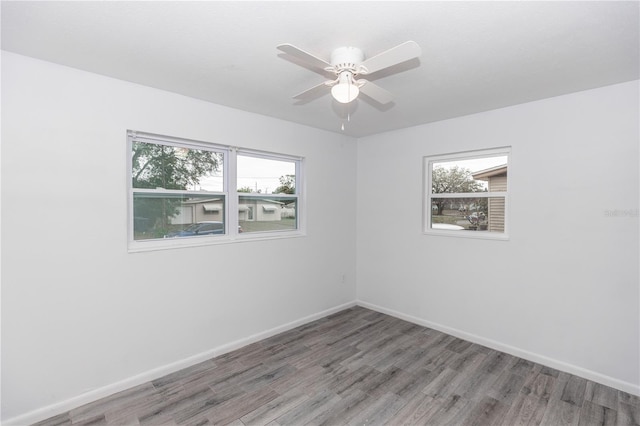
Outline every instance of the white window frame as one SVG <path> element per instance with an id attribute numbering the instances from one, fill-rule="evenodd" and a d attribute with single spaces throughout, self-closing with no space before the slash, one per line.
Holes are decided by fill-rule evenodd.
<path id="1" fill-rule="evenodd" d="M 300 237 L 306 235 L 304 227 L 305 219 L 303 166 L 304 158 L 297 156 L 267 152 L 161 135 L 138 131 L 127 130 L 127 215 L 128 219 L 127 232 L 128 252 L 144 252 L 148 251 L 212 245 L 267 239 Z M 294 162 L 296 173 L 296 194 L 286 194 L 287 197 L 295 197 L 297 201 L 297 228 L 293 230 L 281 230 L 245 233 L 239 233 L 237 224 L 239 217 L 238 205 L 239 195 L 246 196 L 247 194 L 237 192 L 237 184 L 236 163 L 238 152 L 260 158 L 275 159 Z M 213 151 L 223 154 L 223 191 L 201 191 L 133 188 L 132 169 L 132 145 L 134 141 L 163 145 Z M 224 198 L 224 214 L 225 234 L 208 237 L 192 237 L 140 240 L 134 240 L 134 193 L 148 193 L 174 195 L 192 194 L 207 195 Z M 277 198 L 283 194 L 260 194 L 261 198 Z"/>
<path id="2" fill-rule="evenodd" d="M 427 156 L 423 157 L 423 180 L 424 184 L 423 193 L 423 234 L 430 235 L 496 240 L 509 240 L 510 202 L 511 183 L 507 177 L 507 191 L 502 191 L 463 193 L 432 193 L 432 172 L 434 163 L 477 159 L 500 156 L 507 156 L 507 171 L 510 173 L 511 161 L 511 147 L 504 147 Z M 435 229 L 431 228 L 432 214 L 432 198 L 446 198 L 450 199 L 463 198 L 491 198 L 502 197 L 505 201 L 505 207 L 504 232 L 482 232 Z"/>
<path id="3" fill-rule="evenodd" d="M 236 204 L 233 211 L 238 214 L 239 197 L 249 198 L 270 199 L 275 199 L 284 197 L 291 198 L 295 198 L 297 207 L 296 216 L 297 230 L 277 230 L 258 232 L 247 232 L 238 234 L 238 240 L 252 240 L 268 238 L 276 238 L 280 235 L 285 237 L 290 236 L 294 236 L 305 235 L 304 228 L 304 224 L 305 214 L 300 214 L 301 211 L 306 211 L 304 204 L 304 175 L 303 170 L 304 158 L 256 150 L 240 148 L 235 148 L 234 151 L 234 167 L 237 163 L 235 159 L 239 155 L 253 157 L 263 159 L 281 161 L 294 162 L 295 166 L 295 194 L 263 194 L 241 193 L 235 192 L 234 200 Z M 253 211 L 254 221 L 258 213 Z M 234 168 L 234 179 L 238 176 Z M 237 187 L 235 180 L 233 188 Z"/>

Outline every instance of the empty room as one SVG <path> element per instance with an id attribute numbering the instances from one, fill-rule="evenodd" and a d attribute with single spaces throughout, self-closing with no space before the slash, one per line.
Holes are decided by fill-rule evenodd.
<path id="1" fill-rule="evenodd" d="M 640 1 L 477 2 L 171 1 L 1 1 L 1 421 L 3 425 L 479 425 L 640 425 L 640 33 Z"/>

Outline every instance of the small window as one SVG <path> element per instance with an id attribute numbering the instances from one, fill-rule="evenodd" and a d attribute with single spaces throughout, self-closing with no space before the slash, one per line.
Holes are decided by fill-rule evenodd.
<path id="1" fill-rule="evenodd" d="M 242 151 L 237 155 L 237 174 L 239 217 L 238 225 L 245 236 L 254 233 L 291 231 L 299 229 L 298 216 L 300 187 L 300 160 L 283 156 L 264 155 Z"/>
<path id="2" fill-rule="evenodd" d="M 506 239 L 508 219 L 508 188 L 507 183 L 510 148 L 496 149 L 426 157 L 424 161 L 425 175 L 425 188 L 424 233 L 457 236 Z"/>

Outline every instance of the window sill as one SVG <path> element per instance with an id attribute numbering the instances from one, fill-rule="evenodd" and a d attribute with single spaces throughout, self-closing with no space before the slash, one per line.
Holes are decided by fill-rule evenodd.
<path id="1" fill-rule="evenodd" d="M 485 231 L 457 230 L 450 231 L 446 230 L 424 230 L 423 233 L 425 235 L 446 237 L 463 238 L 467 238 L 487 240 L 507 241 L 510 239 L 508 234 L 500 233 L 489 233 Z"/>
<path id="2" fill-rule="evenodd" d="M 145 241 L 139 241 L 129 242 L 128 247 L 128 253 L 133 253 L 186 248 L 221 245 L 269 240 L 285 239 L 305 237 L 306 233 L 299 231 L 273 232 L 269 232 L 245 234 L 240 234 L 233 237 L 229 236 L 203 237 L 186 237 L 182 238 L 160 239 Z"/>

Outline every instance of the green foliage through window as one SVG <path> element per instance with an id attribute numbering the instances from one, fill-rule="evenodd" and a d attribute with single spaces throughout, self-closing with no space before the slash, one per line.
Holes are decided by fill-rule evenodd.
<path id="1" fill-rule="evenodd" d="M 211 151 L 191 149 L 175 146 L 170 146 L 140 142 L 132 142 L 132 184 L 134 188 L 157 188 L 186 190 L 199 184 L 202 179 L 213 174 L 219 170 L 222 164 L 222 154 Z"/>

